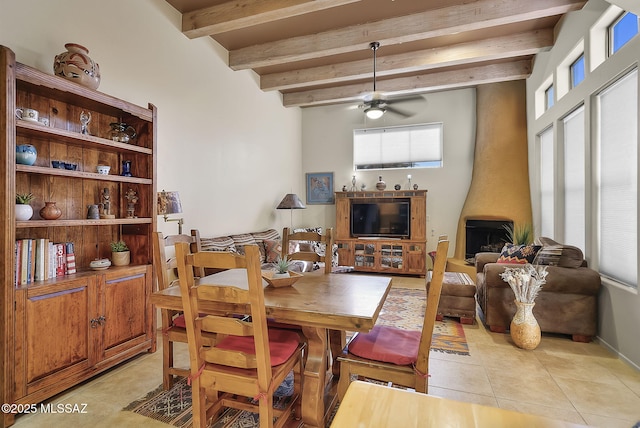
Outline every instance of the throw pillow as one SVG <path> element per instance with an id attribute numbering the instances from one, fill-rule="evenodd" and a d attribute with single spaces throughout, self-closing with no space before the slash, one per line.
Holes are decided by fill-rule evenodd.
<path id="1" fill-rule="evenodd" d="M 218 237 L 216 238 L 201 238 L 201 249 L 204 251 L 228 251 L 235 252 L 236 250 L 233 239 L 229 237 Z"/>
<path id="2" fill-rule="evenodd" d="M 250 234 L 238 234 L 229 236 L 233 239 L 236 249 L 239 254 L 243 255 L 245 254 L 244 249 L 244 245 L 256 244 L 254 237 Z"/>
<path id="3" fill-rule="evenodd" d="M 282 248 L 281 241 L 279 240 L 263 239 L 263 243 L 265 251 L 265 261 L 268 263 L 276 263 L 281 254 Z"/>
<path id="4" fill-rule="evenodd" d="M 529 263 L 533 263 L 536 255 L 541 248 L 541 246 L 532 244 L 526 245 L 517 245 L 509 243 L 505 244 L 497 261 L 497 263 L 524 264 Z"/>

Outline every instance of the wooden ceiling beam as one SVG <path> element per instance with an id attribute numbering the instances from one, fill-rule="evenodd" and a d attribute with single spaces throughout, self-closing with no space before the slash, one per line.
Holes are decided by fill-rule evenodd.
<path id="1" fill-rule="evenodd" d="M 430 70 L 437 68 L 489 61 L 537 54 L 541 51 L 553 45 L 554 38 L 553 29 L 543 29 L 498 37 L 394 55 L 378 56 L 376 70 L 377 76 L 384 76 Z M 372 59 L 329 65 L 278 73 L 267 74 L 260 76 L 260 86 L 262 90 L 289 90 L 312 86 L 340 83 L 368 78 L 372 78 Z"/>
<path id="2" fill-rule="evenodd" d="M 378 83 L 385 96 L 404 95 L 423 93 L 427 92 L 425 88 L 430 92 L 475 86 L 481 84 L 524 79 L 530 75 L 532 66 L 530 59 L 510 62 L 478 66 L 464 69 L 427 73 L 422 75 L 384 80 Z M 305 107 L 345 102 L 362 101 L 364 96 L 371 92 L 371 86 L 368 82 L 350 85 L 296 92 L 283 93 L 283 105 L 287 107 Z"/>
<path id="3" fill-rule="evenodd" d="M 362 0 L 271 0 L 267 1 L 261 0 L 234 0 L 217 5 L 197 10 L 183 14 L 182 23 L 182 32 L 191 39 L 205 36 L 212 35 L 278 20 L 356 2 Z"/>
<path id="4" fill-rule="evenodd" d="M 494 26 L 509 24 L 563 14 L 580 8 L 585 4 L 585 0 L 479 0 L 477 1 L 369 23 L 266 43 L 229 51 L 229 66 L 235 70 L 263 67 L 368 49 L 371 41 L 379 41 L 383 46 L 414 41 L 466 31 L 479 30 Z"/>

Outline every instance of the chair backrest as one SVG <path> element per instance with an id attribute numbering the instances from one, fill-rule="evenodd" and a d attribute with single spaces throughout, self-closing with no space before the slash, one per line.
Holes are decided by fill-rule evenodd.
<path id="1" fill-rule="evenodd" d="M 417 360 L 415 365 L 418 373 L 428 373 L 428 359 L 432 341 L 432 337 L 439 303 L 446 266 L 449 243 L 446 236 L 440 236 L 437 246 L 435 260 L 433 269 L 431 273 L 431 279 L 428 291 L 426 308 Z"/>
<path id="2" fill-rule="evenodd" d="M 293 232 L 286 226 L 283 230 L 282 247 L 282 255 L 287 257 L 291 260 L 299 260 L 324 263 L 324 267 L 325 273 L 331 273 L 332 269 L 332 256 L 334 241 L 333 232 L 333 228 L 327 228 L 323 234 L 316 232 L 309 231 Z M 301 241 L 324 244 L 325 248 L 324 255 L 320 255 L 316 251 L 300 250 L 289 253 L 289 245 L 291 241 Z"/>
<path id="3" fill-rule="evenodd" d="M 179 280 L 186 323 L 192 374 L 206 362 L 228 366 L 244 368 L 257 368 L 259 384 L 267 386 L 271 375 L 271 358 L 269 348 L 266 313 L 264 302 L 264 290 L 261 273 L 260 253 L 257 245 L 245 245 L 245 256 L 227 252 L 212 252 L 206 251 L 190 253 L 189 244 L 179 242 L 176 246 L 176 253 Z M 209 346 L 203 339 L 203 332 L 209 332 L 232 336 L 252 336 L 255 347 L 255 354 L 234 349 L 223 349 L 217 346 Z M 199 268 L 238 269 L 238 286 L 225 284 L 217 284 L 208 278 L 206 285 L 197 285 L 193 272 Z M 239 314 L 251 313 L 250 321 L 232 317 L 212 315 L 200 315 L 203 311 L 200 304 L 205 301 L 216 302 L 238 309 Z M 246 287 L 239 283 L 246 283 Z"/>
<path id="4" fill-rule="evenodd" d="M 158 283 L 158 290 L 162 290 L 174 284 L 177 278 L 171 273 L 177 269 L 177 263 L 174 255 L 170 255 L 168 249 L 174 248 L 177 243 L 183 242 L 189 244 L 192 251 L 198 251 L 200 247 L 199 232 L 196 230 L 192 230 L 190 235 L 183 235 L 185 234 L 163 236 L 162 232 L 154 232 L 153 243 L 154 267 Z M 203 271 L 196 272 L 196 276 L 203 276 Z M 174 249 L 171 253 L 175 253 Z"/>

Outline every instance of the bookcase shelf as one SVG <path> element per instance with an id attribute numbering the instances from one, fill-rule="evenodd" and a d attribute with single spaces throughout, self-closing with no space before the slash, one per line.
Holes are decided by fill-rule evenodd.
<path id="1" fill-rule="evenodd" d="M 155 350 L 155 325 L 152 306 L 148 302 L 153 282 L 152 236 L 156 228 L 156 109 L 152 104 L 142 107 L 17 62 L 10 48 L 0 46 L 0 162 L 4 165 L 0 175 L 0 223 L 1 235 L 0 276 L 3 280 L 0 296 L 0 398 L 5 403 L 27 404 L 41 402 L 137 354 Z M 24 254 L 16 251 L 17 241 L 34 243 L 32 242 L 73 243 L 77 273 L 16 285 L 16 275 Z M 110 242 L 124 240 L 131 251 L 131 265 L 98 271 L 91 270 L 88 265 L 94 259 L 111 258 Z M 30 203 L 35 213 L 30 221 L 15 221 L 15 199 L 17 193 L 32 193 L 36 198 Z M 126 144 L 108 139 L 111 122 L 124 122 L 136 129 L 137 137 Z M 101 203 L 105 190 L 109 193 L 113 218 L 87 219 L 87 206 Z M 16 165 L 16 145 L 31 144 L 38 150 L 35 165 Z M 28 107 L 39 111 L 41 116 L 49 119 L 48 125 L 18 120 L 14 113 L 17 107 Z M 54 201 L 63 214 L 56 220 L 40 219 L 39 210 L 48 201 Z M 91 114 L 88 134 L 81 133 L 80 115 L 83 111 Z M 52 168 L 53 160 L 77 164 L 77 170 Z M 135 192 L 134 217 L 128 217 L 128 192 Z M 13 425 L 15 414 L 2 414 L 0 428 Z M 107 165 L 112 168 L 109 175 L 97 174 L 96 165 Z M 131 176 L 121 176 L 124 161 L 131 164 Z"/>

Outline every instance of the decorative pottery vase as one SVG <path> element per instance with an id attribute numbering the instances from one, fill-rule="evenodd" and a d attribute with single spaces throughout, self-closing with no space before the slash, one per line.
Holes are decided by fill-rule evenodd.
<path id="1" fill-rule="evenodd" d="M 385 190 L 386 188 L 386 183 L 382 180 L 382 176 L 379 176 L 379 180 L 376 184 L 376 189 L 380 191 Z"/>
<path id="2" fill-rule="evenodd" d="M 45 202 L 45 206 L 39 211 L 41 217 L 46 220 L 53 220 L 57 219 L 61 216 L 62 212 L 56 205 L 56 202 Z"/>
<path id="3" fill-rule="evenodd" d="M 288 278 L 290 277 L 290 273 L 288 272 L 282 273 L 274 272 L 272 277 L 277 279 L 280 278 Z"/>
<path id="4" fill-rule="evenodd" d="M 24 165 L 33 165 L 37 158 L 37 151 L 35 146 L 28 144 L 16 145 L 16 163 Z"/>
<path id="5" fill-rule="evenodd" d="M 26 204 L 16 204 L 15 207 L 15 213 L 16 221 L 25 221 L 30 220 L 33 214 L 33 209 L 30 205 Z"/>
<path id="6" fill-rule="evenodd" d="M 418 190 L 418 184 L 413 184 L 413 188 L 414 190 Z"/>
<path id="7" fill-rule="evenodd" d="M 541 331 L 539 325 L 532 312 L 535 303 L 524 303 L 516 300 L 516 312 L 510 325 L 510 334 L 515 344 L 522 349 L 531 350 L 535 349 L 539 345 L 541 338 Z"/>
<path id="8" fill-rule="evenodd" d="M 111 129 L 109 133 L 109 139 L 118 142 L 127 143 L 137 135 L 135 129 L 131 126 L 124 123 L 110 123 Z"/>
<path id="9" fill-rule="evenodd" d="M 400 184 L 396 184 L 394 187 L 395 190 L 397 191 L 401 190 L 401 186 Z"/>
<path id="10" fill-rule="evenodd" d="M 100 219 L 100 212 L 99 205 L 97 204 L 91 204 L 86 206 L 88 210 L 87 213 L 87 219 Z"/>
<path id="11" fill-rule="evenodd" d="M 89 50 L 82 45 L 71 43 L 67 43 L 64 47 L 68 50 L 55 56 L 53 66 L 54 74 L 75 82 L 94 90 L 99 87 L 101 75 L 100 77 L 99 65 L 88 56 Z"/>
<path id="12" fill-rule="evenodd" d="M 115 266 L 125 266 L 130 264 L 130 251 L 124 251 L 122 252 L 112 252 L 112 264 Z"/>

